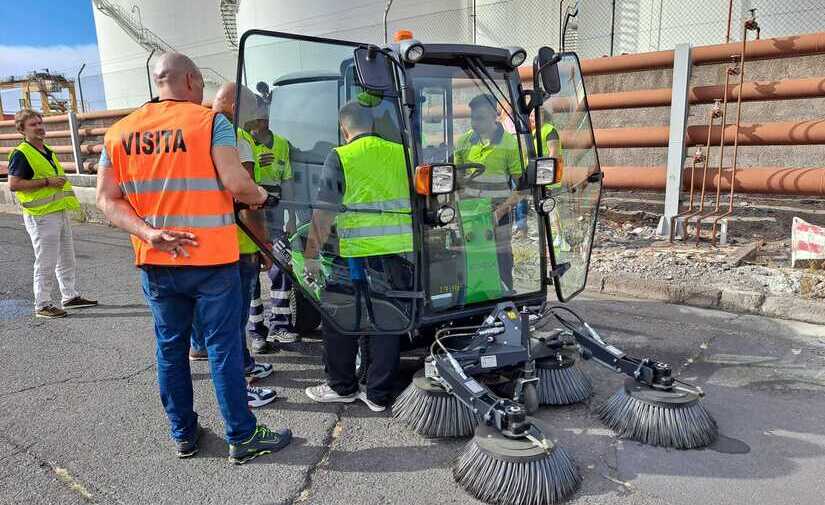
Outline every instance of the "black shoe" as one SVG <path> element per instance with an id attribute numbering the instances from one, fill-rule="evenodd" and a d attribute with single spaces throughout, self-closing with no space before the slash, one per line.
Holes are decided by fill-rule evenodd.
<path id="1" fill-rule="evenodd" d="M 177 440 L 175 441 L 177 449 L 177 457 L 181 459 L 189 458 L 195 455 L 199 451 L 198 441 L 202 432 L 200 425 L 197 425 L 193 439 L 189 440 Z"/>
<path id="2" fill-rule="evenodd" d="M 90 307 L 98 305 L 98 301 L 94 300 L 86 299 L 80 296 L 77 296 L 63 303 L 62 304 L 64 310 Z"/>
<path id="3" fill-rule="evenodd" d="M 230 444 L 229 457 L 230 461 L 236 464 L 243 464 L 252 459 L 258 456 L 272 453 L 280 450 L 287 446 L 291 442 L 292 436 L 292 432 L 286 428 L 273 431 L 264 425 L 258 425 L 252 435 L 247 441 L 236 444 Z"/>
<path id="4" fill-rule="evenodd" d="M 273 352 L 273 351 L 269 343 L 265 337 L 255 334 L 251 336 L 251 343 L 250 348 L 253 353 L 260 354 L 265 354 Z"/>

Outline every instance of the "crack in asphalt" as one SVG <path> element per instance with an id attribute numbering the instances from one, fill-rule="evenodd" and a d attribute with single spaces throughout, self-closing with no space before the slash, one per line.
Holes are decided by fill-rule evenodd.
<path id="1" fill-rule="evenodd" d="M 128 380 L 148 371 L 154 368 L 156 364 L 152 363 L 136 371 L 123 375 L 119 376 L 85 380 L 74 380 L 80 378 L 82 375 L 75 375 L 56 381 L 50 381 L 39 384 L 0 394 L 0 399 L 26 392 L 39 389 L 45 387 L 66 384 L 94 384 L 101 383 L 116 382 Z"/>
<path id="2" fill-rule="evenodd" d="M 23 444 L 8 436 L 0 432 L 0 440 L 14 448 L 15 451 L 5 457 L 9 457 L 19 454 L 24 454 L 31 458 L 39 467 L 49 474 L 59 483 L 89 503 L 98 504 L 102 503 L 123 504 L 120 500 L 108 495 L 108 493 L 94 486 L 71 475 L 66 468 L 58 462 L 48 460 L 31 450 L 37 443 L 36 441 L 27 445 Z M 99 501 L 101 497 L 105 501 Z"/>
<path id="3" fill-rule="evenodd" d="M 342 423 L 345 406 L 342 405 L 337 408 L 335 413 L 336 417 L 335 422 L 327 429 L 322 445 L 322 449 L 317 460 L 312 463 L 307 470 L 301 488 L 289 498 L 279 503 L 279 505 L 296 505 L 306 503 L 309 499 L 313 482 L 313 477 L 318 470 L 328 462 L 332 451 L 332 447 L 340 435 L 343 427 Z"/>

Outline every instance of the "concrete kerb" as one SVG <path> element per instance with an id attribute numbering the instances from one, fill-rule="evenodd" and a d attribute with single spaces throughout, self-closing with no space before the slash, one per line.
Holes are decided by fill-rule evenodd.
<path id="1" fill-rule="evenodd" d="M 707 308 L 712 308 L 734 312 L 761 315 L 774 318 L 793 320 L 817 324 L 825 324 L 825 303 L 792 295 L 784 296 L 771 295 L 763 291 L 753 291 L 690 285 L 683 283 L 644 279 L 622 274 L 605 276 L 591 274 L 588 280 L 587 289 L 592 292 L 598 292 L 603 294 L 629 296 L 636 298 Z"/>

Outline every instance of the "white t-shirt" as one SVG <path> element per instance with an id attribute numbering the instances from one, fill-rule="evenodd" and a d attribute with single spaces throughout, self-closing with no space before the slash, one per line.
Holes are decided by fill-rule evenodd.
<path id="1" fill-rule="evenodd" d="M 250 162 L 254 163 L 253 147 L 250 144 L 248 140 L 243 137 L 238 137 L 238 148 L 240 160 L 243 163 Z"/>

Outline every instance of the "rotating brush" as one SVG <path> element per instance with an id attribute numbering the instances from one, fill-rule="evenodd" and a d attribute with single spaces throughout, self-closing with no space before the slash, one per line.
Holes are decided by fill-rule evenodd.
<path id="1" fill-rule="evenodd" d="M 426 377 L 423 369 L 415 373 L 411 383 L 398 398 L 392 408 L 393 417 L 399 420 L 412 430 L 423 436 L 431 438 L 464 437 L 471 436 L 479 422 L 477 416 L 467 407 L 435 381 Z"/>
<path id="2" fill-rule="evenodd" d="M 567 405 L 584 401 L 592 395 L 593 389 L 590 379 L 579 367 L 575 366 L 575 359 L 563 353 L 559 353 L 554 356 L 536 360 L 536 371 L 539 378 L 538 392 L 540 405 Z"/>
<path id="3" fill-rule="evenodd" d="M 598 408 L 598 414 L 605 424 L 613 430 L 619 437 L 638 441 L 649 445 L 687 449 L 704 447 L 714 442 L 719 434 L 716 422 L 701 402 L 701 394 L 696 391 L 683 390 L 676 388 L 672 390 L 658 390 L 636 382 L 632 379 L 627 379 L 624 385 L 610 398 Z"/>
<path id="4" fill-rule="evenodd" d="M 474 438 L 469 441 L 453 464 L 453 477 L 469 493 L 481 501 L 497 505 L 543 505 L 559 503 L 573 494 L 581 483 L 581 477 L 575 464 L 564 449 L 552 445 L 548 448 L 539 447 L 527 438 L 510 439 L 489 426 L 481 424 L 476 430 Z"/>

